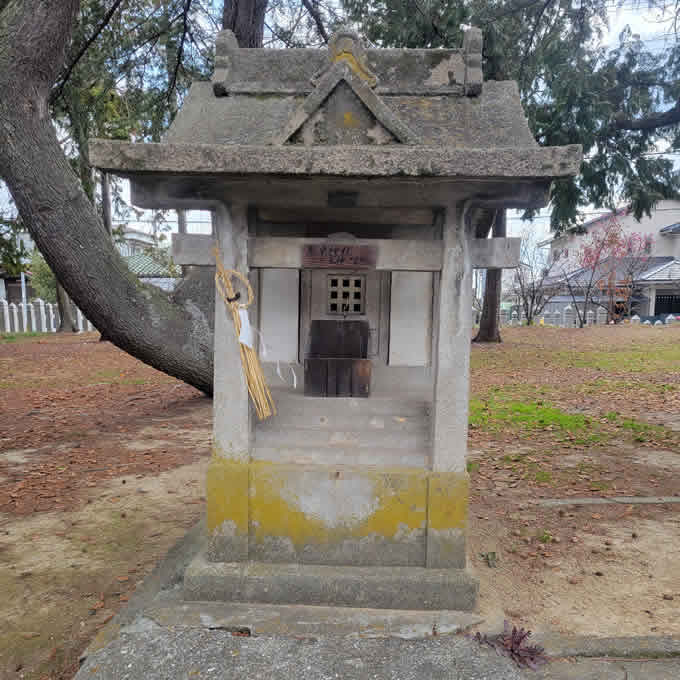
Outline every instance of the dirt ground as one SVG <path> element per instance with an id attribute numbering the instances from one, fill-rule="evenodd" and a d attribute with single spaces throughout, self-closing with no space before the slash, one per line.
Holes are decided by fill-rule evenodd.
<path id="1" fill-rule="evenodd" d="M 680 634 L 680 504 L 541 507 L 541 498 L 628 496 L 672 496 L 680 494 L 680 328 L 613 328 L 576 330 L 537 328 L 505 330 L 502 345 L 473 346 L 469 469 L 473 491 L 469 533 L 470 561 L 481 582 L 480 610 L 491 626 L 506 618 L 536 630 L 597 635 Z M 203 478 L 209 454 L 211 402 L 191 388 L 145 366 L 93 335 L 0 340 L 0 593 L 0 678 L 72 678 L 79 653 L 171 546 L 203 514 Z"/>

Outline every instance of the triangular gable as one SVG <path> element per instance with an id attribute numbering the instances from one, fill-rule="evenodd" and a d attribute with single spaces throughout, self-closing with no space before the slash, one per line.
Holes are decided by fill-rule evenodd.
<path id="1" fill-rule="evenodd" d="M 284 145 L 317 112 L 341 83 L 345 82 L 357 97 L 383 127 L 400 142 L 406 144 L 419 144 L 419 139 L 412 131 L 382 100 L 364 81 L 356 75 L 349 64 L 342 60 L 333 64 L 319 80 L 313 92 L 308 95 L 305 100 L 289 121 L 281 133 L 272 141 L 276 145 Z"/>

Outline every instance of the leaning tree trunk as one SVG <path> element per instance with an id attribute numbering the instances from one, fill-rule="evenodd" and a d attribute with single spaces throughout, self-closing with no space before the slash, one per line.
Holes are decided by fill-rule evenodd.
<path id="1" fill-rule="evenodd" d="M 176 305 L 160 290 L 140 283 L 124 263 L 59 146 L 48 108 L 48 93 L 57 76 L 79 7 L 79 0 L 0 0 L 0 172 L 15 201 L 23 221 L 44 257 L 67 292 L 89 320 L 120 348 L 143 361 L 208 393 L 212 392 L 213 367 L 212 340 L 207 317 L 199 312 L 196 304 Z"/>
<path id="2" fill-rule="evenodd" d="M 484 301 L 479 330 L 473 341 L 477 342 L 501 342 L 499 317 L 502 287 L 502 269 L 488 269 L 486 275 Z M 506 211 L 502 209 L 497 211 L 493 226 L 492 237 L 506 237 Z"/>
<path id="3" fill-rule="evenodd" d="M 223 29 L 229 29 L 233 31 L 240 47 L 245 48 L 259 48 L 263 46 L 264 26 L 264 21 L 267 8 L 268 0 L 225 0 L 223 12 Z"/>
<path id="4" fill-rule="evenodd" d="M 77 325 L 73 315 L 73 311 L 71 302 L 66 291 L 57 280 L 56 287 L 56 292 L 60 321 L 57 332 L 77 332 Z"/>

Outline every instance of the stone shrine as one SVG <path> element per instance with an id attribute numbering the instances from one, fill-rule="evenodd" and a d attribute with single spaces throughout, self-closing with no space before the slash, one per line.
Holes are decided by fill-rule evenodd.
<path id="1" fill-rule="evenodd" d="M 325 49 L 240 49 L 230 31 L 218 36 L 213 81 L 195 83 L 161 144 L 93 140 L 90 153 L 96 167 L 131 179 L 133 202 L 143 208 L 210 209 L 214 215 L 214 235 L 174 234 L 173 253 L 177 265 L 214 266 L 214 242 L 226 267 L 248 276 L 255 294 L 249 322 L 260 331 L 260 355 L 278 412 L 260 423 L 253 416 L 231 315 L 219 296 L 215 304 L 214 446 L 207 481 L 207 538 L 205 551 L 187 568 L 185 598 L 423 609 L 470 609 L 475 607 L 478 585 L 466 570 L 465 535 L 469 492 L 466 465 L 473 268 L 516 267 L 520 240 L 475 238 L 476 225 L 495 209 L 545 206 L 552 179 L 577 174 L 581 158 L 580 146 L 539 148 L 529 131 L 515 82 L 482 81 L 482 31 L 468 29 L 461 49 L 365 49 L 355 33 L 340 30 Z"/>

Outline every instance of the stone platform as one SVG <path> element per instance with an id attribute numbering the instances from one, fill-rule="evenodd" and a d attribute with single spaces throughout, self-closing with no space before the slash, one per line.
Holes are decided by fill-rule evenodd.
<path id="1" fill-rule="evenodd" d="M 183 595 L 186 601 L 244 602 L 281 605 L 310 605 L 393 610 L 448 610 L 469 611 L 475 609 L 478 593 L 478 581 L 464 569 L 434 569 L 419 567 L 367 567 L 251 562 L 239 563 L 209 562 L 201 552 L 187 568 L 184 578 Z"/>

